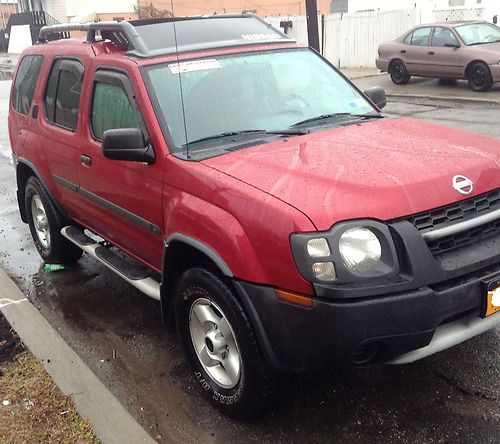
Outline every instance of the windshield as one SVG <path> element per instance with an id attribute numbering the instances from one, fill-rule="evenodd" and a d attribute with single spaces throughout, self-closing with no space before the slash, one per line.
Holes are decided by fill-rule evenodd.
<path id="1" fill-rule="evenodd" d="M 500 28 L 492 24 L 486 23 L 477 23 L 473 24 L 462 25 L 455 28 L 458 33 L 466 45 L 474 45 L 491 43 L 496 42 L 500 42 Z"/>
<path id="2" fill-rule="evenodd" d="M 307 49 L 299 49 L 226 56 L 208 59 L 202 59 L 150 66 L 145 69 L 145 77 L 154 100 L 160 120 L 168 129 L 176 146 L 172 151 L 180 151 L 184 145 L 202 140 L 211 139 L 216 135 L 245 131 L 249 133 L 256 130 L 282 132 L 310 119 L 331 114 L 360 115 L 373 112 L 374 108 L 358 91 L 316 54 Z M 183 116 L 180 83 L 182 83 L 182 94 L 185 110 L 185 123 Z"/>

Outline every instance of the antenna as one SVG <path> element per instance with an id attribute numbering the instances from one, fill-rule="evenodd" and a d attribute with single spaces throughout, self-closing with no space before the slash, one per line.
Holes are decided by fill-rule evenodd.
<path id="1" fill-rule="evenodd" d="M 185 142 L 186 152 L 186 158 L 190 159 L 189 147 L 187 131 L 186 115 L 183 94 L 181 71 L 180 67 L 178 66 L 178 75 L 180 91 L 180 95 L 182 107 L 182 112 L 184 129 L 186 144 Z M 174 2 L 175 1 L 171 0 L 171 6 L 173 19 L 172 23 L 173 23 L 174 38 L 175 42 L 176 54 L 177 66 L 179 63 L 179 58 L 178 43 L 176 31 L 176 24 L 174 6 Z"/>

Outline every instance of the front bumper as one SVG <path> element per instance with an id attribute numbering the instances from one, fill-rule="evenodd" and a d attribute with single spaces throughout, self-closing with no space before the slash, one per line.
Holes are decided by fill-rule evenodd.
<path id="1" fill-rule="evenodd" d="M 434 287 L 423 287 L 416 290 L 354 300 L 332 300 L 316 298 L 311 309 L 296 306 L 277 300 L 273 288 L 235 281 L 235 285 L 249 315 L 263 351 L 269 363 L 278 370 L 297 371 L 331 365 L 344 365 L 348 364 L 367 365 L 389 361 L 430 344 L 436 331 L 446 325 L 458 320 L 479 319 L 484 293 L 483 282 L 500 275 L 500 263 L 495 270 L 490 269 L 482 275 L 476 274 L 468 279 L 461 279 Z M 487 318 L 490 325 L 500 325 L 500 313 Z M 417 360 L 411 358 L 405 362 Z"/>

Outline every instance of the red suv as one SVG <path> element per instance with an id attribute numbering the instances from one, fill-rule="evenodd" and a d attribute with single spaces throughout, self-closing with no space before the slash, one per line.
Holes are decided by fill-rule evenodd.
<path id="1" fill-rule="evenodd" d="M 9 124 L 22 220 L 29 224 L 38 251 L 47 263 L 76 262 L 84 251 L 149 296 L 159 300 L 166 325 L 175 326 L 199 386 L 220 409 L 237 418 L 254 414 L 267 404 L 279 371 L 301 371 L 325 365 L 400 363 L 416 361 L 500 324 L 500 141 L 408 119 L 381 116 L 379 110 L 385 103 L 385 92 L 377 88 L 363 94 L 323 58 L 252 15 L 227 15 L 197 18 L 101 23 L 43 28 L 39 43 L 23 52 L 12 88 Z M 71 30 L 87 31 L 86 42 L 62 38 Z"/>

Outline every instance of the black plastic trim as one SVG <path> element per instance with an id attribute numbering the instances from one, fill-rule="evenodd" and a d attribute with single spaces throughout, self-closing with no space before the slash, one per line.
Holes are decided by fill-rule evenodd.
<path id="1" fill-rule="evenodd" d="M 152 233 L 157 236 L 161 236 L 161 231 L 159 227 L 151 222 L 117 205 L 65 179 L 58 176 L 54 176 L 55 181 L 61 185 L 79 194 L 93 202 L 98 204 L 107 209 L 134 223 L 147 231 Z"/>
<path id="2" fill-rule="evenodd" d="M 36 167 L 32 163 L 25 159 L 21 157 L 17 157 L 17 165 L 22 164 L 26 165 L 33 171 L 35 175 L 44 187 L 52 201 L 55 205 L 64 218 L 69 220 L 68 216 L 65 210 L 61 206 L 55 198 L 53 194 L 50 190 L 45 181 Z M 24 197 L 24 190 L 18 190 L 18 201 L 19 205 L 24 205 L 24 199 L 21 203 L 19 195 L 22 193 Z M 16 176 L 17 174 L 17 167 L 16 169 Z"/>
<path id="3" fill-rule="evenodd" d="M 429 344 L 437 327 L 453 319 L 458 319 L 476 312 L 479 318 L 484 295 L 483 286 L 484 277 L 478 277 L 466 282 L 454 282 L 438 290 L 426 287 L 399 293 L 387 293 L 379 297 L 373 297 L 362 300 L 336 301 L 314 298 L 312 308 L 306 308 L 283 302 L 277 298 L 273 287 L 234 280 L 233 283 L 242 301 L 267 362 L 277 370 L 300 371 L 332 365 L 370 365 L 385 362 L 396 357 Z M 375 344 L 378 349 L 372 359 L 360 363 L 359 352 L 368 344 Z M 494 276 L 498 277 L 499 265 Z"/>
<path id="4" fill-rule="evenodd" d="M 210 258 L 217 266 L 224 275 L 229 277 L 233 277 L 234 275 L 232 271 L 218 253 L 206 244 L 190 236 L 180 233 L 174 233 L 168 237 L 168 238 L 165 242 L 165 248 L 166 250 L 171 243 L 176 241 L 184 243 L 200 251 Z"/>

